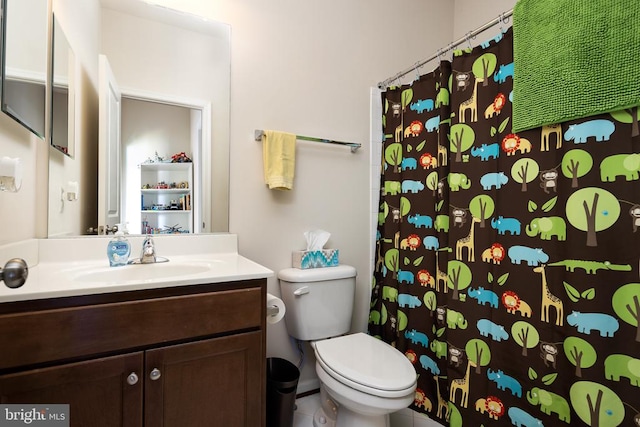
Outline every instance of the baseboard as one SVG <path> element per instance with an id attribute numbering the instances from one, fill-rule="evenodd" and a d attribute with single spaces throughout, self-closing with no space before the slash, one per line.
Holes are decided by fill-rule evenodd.
<path id="1" fill-rule="evenodd" d="M 320 387 L 320 382 L 317 378 L 315 379 L 311 379 L 299 382 L 297 388 L 297 397 L 301 397 L 301 395 L 307 395 L 315 393 Z"/>
<path id="2" fill-rule="evenodd" d="M 305 397 L 321 393 L 319 387 L 318 389 L 314 389 L 303 393 L 299 393 L 296 395 L 296 399 Z"/>

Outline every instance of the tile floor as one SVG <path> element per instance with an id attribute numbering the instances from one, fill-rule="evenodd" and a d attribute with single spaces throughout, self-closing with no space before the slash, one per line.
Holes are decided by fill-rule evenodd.
<path id="1" fill-rule="evenodd" d="M 294 427 L 313 427 L 313 415 L 320 405 L 320 394 L 316 393 L 296 400 L 297 409 L 294 415 Z M 391 427 L 442 427 L 440 424 L 424 415 L 416 412 L 409 409 L 405 409 L 391 415 Z"/>

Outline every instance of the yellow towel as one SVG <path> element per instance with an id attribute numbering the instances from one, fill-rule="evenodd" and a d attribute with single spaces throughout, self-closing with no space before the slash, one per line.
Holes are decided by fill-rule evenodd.
<path id="1" fill-rule="evenodd" d="M 263 151 L 264 173 L 265 182 L 270 189 L 287 190 L 291 190 L 293 186 L 293 182 L 295 167 L 295 157 L 296 135 L 294 134 L 265 130 L 263 136 Z"/>

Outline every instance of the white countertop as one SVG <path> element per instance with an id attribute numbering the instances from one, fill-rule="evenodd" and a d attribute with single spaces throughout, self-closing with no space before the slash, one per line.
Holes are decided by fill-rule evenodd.
<path id="1" fill-rule="evenodd" d="M 11 289 L 0 283 L 0 303 L 8 302 L 128 291 L 264 278 L 274 276 L 272 271 L 238 254 L 237 249 L 237 236 L 230 234 L 208 234 L 204 235 L 189 235 L 153 236 L 158 256 L 170 259 L 166 263 L 109 267 L 105 249 L 110 238 L 100 237 L 31 240 L 10 245 L 0 246 L 0 263 L 4 264 L 10 258 L 17 257 L 24 258 L 29 266 L 29 274 L 26 282 L 21 288 Z M 143 236 L 128 237 L 132 247 L 131 258 L 138 257 L 142 244 Z"/>

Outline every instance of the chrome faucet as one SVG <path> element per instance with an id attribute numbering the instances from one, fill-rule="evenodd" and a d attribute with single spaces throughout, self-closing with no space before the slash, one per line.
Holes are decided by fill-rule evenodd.
<path id="1" fill-rule="evenodd" d="M 150 235 L 147 235 L 143 241 L 142 250 L 140 258 L 140 263 L 156 263 L 156 257 L 154 241 Z"/>

